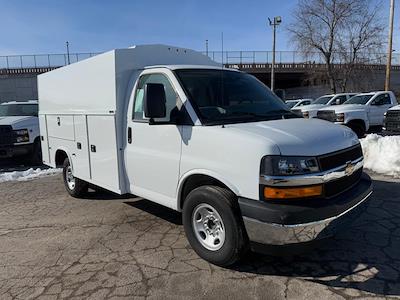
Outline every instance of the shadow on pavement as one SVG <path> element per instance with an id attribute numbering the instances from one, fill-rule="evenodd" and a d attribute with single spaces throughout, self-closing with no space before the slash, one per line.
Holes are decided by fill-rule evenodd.
<path id="1" fill-rule="evenodd" d="M 155 203 L 144 199 L 139 200 L 131 202 L 123 202 L 128 205 L 136 208 L 163 219 L 163 220 L 167 221 L 176 225 L 182 225 L 182 222 L 181 213 L 178 212 Z"/>

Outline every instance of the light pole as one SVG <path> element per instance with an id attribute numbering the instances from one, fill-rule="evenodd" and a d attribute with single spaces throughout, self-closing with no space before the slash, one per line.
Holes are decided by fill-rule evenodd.
<path id="1" fill-rule="evenodd" d="M 281 17 L 279 16 L 275 16 L 272 21 L 270 18 L 268 18 L 270 27 L 271 26 L 273 26 L 273 48 L 272 53 L 273 51 L 271 70 L 271 90 L 274 91 L 275 72 L 275 63 L 276 35 L 276 28 L 282 21 Z"/>
<path id="2" fill-rule="evenodd" d="M 67 54 L 67 58 L 68 66 L 70 63 L 70 58 L 69 47 L 69 43 L 70 42 L 66 41 L 66 46 Z"/>
<path id="3" fill-rule="evenodd" d="M 206 52 L 207 57 L 208 55 L 208 39 L 205 40 Z"/>
<path id="4" fill-rule="evenodd" d="M 393 29 L 394 15 L 394 11 L 395 1 L 391 0 L 390 7 L 389 36 L 388 49 L 388 53 L 386 70 L 385 87 L 385 91 L 388 91 L 390 88 L 390 78 L 391 66 L 393 47 Z"/>

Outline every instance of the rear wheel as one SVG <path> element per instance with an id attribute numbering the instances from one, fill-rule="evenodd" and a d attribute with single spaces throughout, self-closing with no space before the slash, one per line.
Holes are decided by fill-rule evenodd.
<path id="1" fill-rule="evenodd" d="M 87 193 L 88 189 L 88 183 L 80 179 L 73 176 L 72 169 L 68 158 L 67 157 L 64 161 L 63 166 L 63 178 L 65 187 L 67 191 L 71 196 L 76 197 L 81 197 Z"/>
<path id="2" fill-rule="evenodd" d="M 215 186 L 202 186 L 191 191 L 185 200 L 183 208 L 183 223 L 186 234 L 190 244 L 196 253 L 204 259 L 214 264 L 222 266 L 228 266 L 233 264 L 238 261 L 246 250 L 248 244 L 247 237 L 237 204 L 237 199 L 235 195 L 229 191 L 223 188 Z"/>

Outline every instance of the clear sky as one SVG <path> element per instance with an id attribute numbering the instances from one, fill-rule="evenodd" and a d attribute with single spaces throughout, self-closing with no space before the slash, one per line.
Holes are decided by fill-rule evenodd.
<path id="1" fill-rule="evenodd" d="M 284 26 L 291 21 L 292 11 L 297 2 L 296 0 L 249 0 L 245 1 L 227 0 L 221 1 L 213 0 L 163 0 L 117 0 L 111 1 L 91 0 L 0 0 L 0 55 L 18 54 L 65 53 L 65 41 L 70 41 L 70 52 L 94 52 L 126 47 L 137 44 L 161 43 L 201 50 L 205 50 L 205 40 L 209 39 L 209 50 L 221 50 L 221 32 L 224 32 L 224 40 L 225 50 L 271 50 L 271 29 L 267 24 L 267 17 L 282 16 L 283 22 L 278 31 L 277 50 L 293 50 Z M 395 48 L 400 53 L 399 24 L 398 21 L 395 28 Z M 388 17 L 389 0 L 382 0 L 385 22 Z M 396 8 L 396 18 L 399 19 L 400 2 Z"/>

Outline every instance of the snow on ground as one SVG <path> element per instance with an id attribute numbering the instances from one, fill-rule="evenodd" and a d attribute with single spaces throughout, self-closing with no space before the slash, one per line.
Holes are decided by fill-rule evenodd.
<path id="1" fill-rule="evenodd" d="M 54 175 L 58 174 L 62 172 L 62 169 L 52 169 L 30 168 L 30 169 L 23 171 L 17 171 L 0 173 L 0 183 L 10 181 L 25 181 L 37 178 Z"/>
<path id="2" fill-rule="evenodd" d="M 363 149 L 364 157 L 364 166 L 365 168 L 378 173 L 395 177 L 400 179 L 400 136 L 382 136 L 375 134 L 369 134 L 364 138 L 360 140 Z"/>

